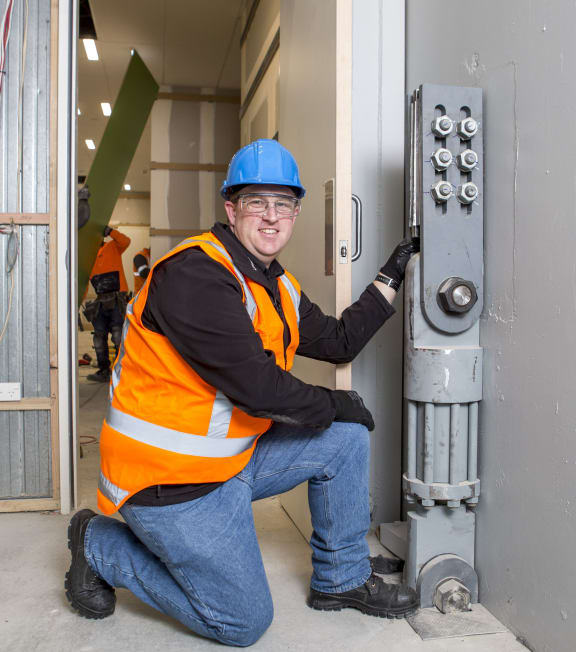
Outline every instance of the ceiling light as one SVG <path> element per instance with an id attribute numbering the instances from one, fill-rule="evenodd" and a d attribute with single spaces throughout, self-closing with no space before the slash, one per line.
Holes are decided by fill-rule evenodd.
<path id="1" fill-rule="evenodd" d="M 129 184 L 124 184 L 124 190 L 126 191 L 130 191 L 131 189 L 131 185 Z"/>
<path id="2" fill-rule="evenodd" d="M 96 147 L 94 141 L 91 139 L 87 139 L 86 138 L 85 143 L 88 149 L 92 150 L 96 149 Z"/>
<path id="3" fill-rule="evenodd" d="M 94 61 L 99 60 L 98 52 L 97 50 L 95 41 L 92 39 L 82 39 L 88 60 Z"/>
<path id="4" fill-rule="evenodd" d="M 104 102 L 102 102 L 101 105 L 102 111 L 104 116 L 110 116 L 112 111 L 110 103 Z"/>
<path id="5" fill-rule="evenodd" d="M 81 115 L 81 111 L 79 107 L 77 109 L 77 115 L 79 116 Z"/>

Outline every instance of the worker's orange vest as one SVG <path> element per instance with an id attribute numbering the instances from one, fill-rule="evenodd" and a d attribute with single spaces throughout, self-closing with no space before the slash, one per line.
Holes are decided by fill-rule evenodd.
<path id="1" fill-rule="evenodd" d="M 134 296 L 138 293 L 144 284 L 145 280 L 140 275 L 135 265 L 133 263 L 134 283 Z M 144 256 L 146 259 L 149 266 L 150 260 L 150 254 L 149 249 L 145 248 L 138 252 L 135 256 L 140 255 Z"/>
<path id="2" fill-rule="evenodd" d="M 121 347 L 113 369 L 110 389 L 111 403 L 102 427 L 100 443 L 101 469 L 98 491 L 98 507 L 106 514 L 114 513 L 130 496 L 147 487 L 162 484 L 181 484 L 226 481 L 241 471 L 249 461 L 259 436 L 270 428 L 272 420 L 253 417 L 235 407 L 223 393 L 203 380 L 181 357 L 167 338 L 146 328 L 141 320 L 154 270 L 159 263 L 190 247 L 199 247 L 236 277 L 243 289 L 243 301 L 264 348 L 273 352 L 281 369 L 290 370 L 299 341 L 298 332 L 300 288 L 293 276 L 286 272 L 277 279 L 283 311 L 290 330 L 290 345 L 284 350 L 284 325 L 265 288 L 240 273 L 222 244 L 211 232 L 187 239 L 155 263 L 141 291 L 128 306 Z"/>

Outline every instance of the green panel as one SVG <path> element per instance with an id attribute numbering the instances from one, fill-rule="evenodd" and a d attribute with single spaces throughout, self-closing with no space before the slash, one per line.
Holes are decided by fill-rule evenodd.
<path id="1" fill-rule="evenodd" d="M 89 201 L 91 209 L 90 220 L 78 231 L 78 305 L 82 301 L 102 237 L 103 229 L 109 222 L 130 165 L 158 92 L 158 85 L 137 52 L 133 51 L 128 68 L 86 181 L 91 194 Z"/>

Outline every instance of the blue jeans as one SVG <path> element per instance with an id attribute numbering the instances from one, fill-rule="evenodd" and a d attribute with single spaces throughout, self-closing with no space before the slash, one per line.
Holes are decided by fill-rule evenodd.
<path id="1" fill-rule="evenodd" d="M 175 618 L 197 633 L 229 645 L 248 646 L 256 642 L 273 621 L 273 605 L 254 526 L 251 502 L 285 492 L 308 480 L 308 495 L 314 531 L 311 540 L 313 571 L 311 586 L 318 591 L 334 593 L 361 586 L 371 574 L 366 536 L 370 523 L 368 489 L 369 461 L 369 436 L 366 427 L 351 423 L 334 423 L 326 430 L 318 433 L 305 428 L 276 424 L 259 440 L 253 456 L 243 471 L 207 495 L 188 502 L 160 507 L 151 507 L 126 504 L 120 510 L 126 523 L 100 515 L 89 522 L 85 540 L 85 555 L 93 570 L 112 586 L 127 588 L 147 604 Z"/>

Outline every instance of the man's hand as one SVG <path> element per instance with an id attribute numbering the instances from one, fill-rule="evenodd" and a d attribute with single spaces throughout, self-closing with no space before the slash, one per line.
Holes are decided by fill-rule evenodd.
<path id="1" fill-rule="evenodd" d="M 377 277 L 377 279 L 385 283 L 395 290 L 398 290 L 404 278 L 406 266 L 411 256 L 420 250 L 419 242 L 419 238 L 407 238 L 402 241 L 394 250 L 385 265 L 381 268 L 380 273 L 386 279 L 381 279 Z"/>
<path id="2" fill-rule="evenodd" d="M 334 390 L 330 392 L 330 396 L 333 406 L 336 410 L 336 415 L 333 421 L 342 422 L 348 422 L 357 423 L 365 426 L 369 431 L 373 431 L 375 426 L 371 413 L 365 406 L 362 399 L 355 391 Z"/>
<path id="3" fill-rule="evenodd" d="M 103 231 L 103 236 L 106 237 L 109 235 L 112 230 L 111 226 L 106 225 Z"/>

